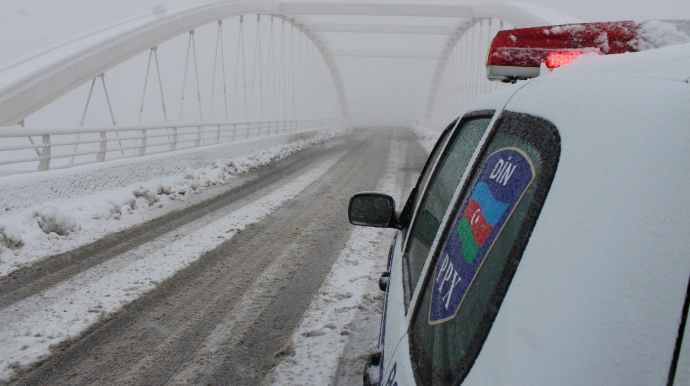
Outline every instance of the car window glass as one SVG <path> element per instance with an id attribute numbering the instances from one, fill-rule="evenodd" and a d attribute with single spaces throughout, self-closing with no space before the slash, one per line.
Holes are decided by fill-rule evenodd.
<path id="1" fill-rule="evenodd" d="M 417 216 L 410 230 L 410 234 L 403 258 L 404 274 L 405 304 L 407 306 L 417 282 L 432 243 L 454 192 L 479 142 L 490 122 L 490 118 L 477 118 L 466 121 L 450 142 L 441 158 L 440 162 L 432 176 L 422 197 L 416 216 Z"/>
<path id="2" fill-rule="evenodd" d="M 430 155 L 423 171 L 419 178 L 417 185 L 417 189 L 423 189 L 427 183 L 431 175 L 433 170 L 433 166 L 438 159 L 440 154 L 444 147 L 445 143 L 450 135 L 451 130 L 446 130 L 439 139 L 436 146 L 435 146 Z M 422 198 L 422 194 L 417 194 L 414 200 L 413 207 L 416 208 Z M 450 124 L 454 125 L 455 123 Z"/>
<path id="3" fill-rule="evenodd" d="M 416 184 L 411 192 L 405 205 L 400 214 L 400 222 L 403 227 L 402 232 L 404 238 L 406 238 L 408 233 L 412 214 L 419 204 L 422 197 L 421 191 L 423 190 L 433 172 L 436 163 L 450 135 L 458 120 L 455 120 L 442 132 L 430 154 L 420 174 Z"/>
<path id="4" fill-rule="evenodd" d="M 450 218 L 422 289 L 419 305 L 412 319 L 410 342 L 416 376 L 421 384 L 436 385 L 456 385 L 464 378 L 479 353 L 511 280 L 552 181 L 560 152 L 560 140 L 554 127 L 544 121 L 514 118 L 501 118 L 499 127 L 473 172 L 471 181 Z"/>

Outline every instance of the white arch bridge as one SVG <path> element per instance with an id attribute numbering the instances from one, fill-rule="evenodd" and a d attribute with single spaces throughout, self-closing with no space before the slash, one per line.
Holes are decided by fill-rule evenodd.
<path id="1" fill-rule="evenodd" d="M 500 30 L 577 21 L 557 12 L 531 5 L 509 3 L 475 6 L 414 4 L 286 3 L 270 1 L 215 1 L 178 7 L 117 23 L 6 65 L 0 69 L 0 175 L 59 168 L 216 144 L 248 138 L 337 127 L 350 127 L 357 124 L 357 111 L 352 112 L 349 106 L 366 104 L 367 94 L 345 82 L 339 67 L 344 62 L 362 73 L 377 65 L 390 85 L 418 78 L 429 79 L 427 105 L 413 107 L 419 111 L 418 123 L 436 130 L 462 111 L 480 95 L 501 86 L 486 81 L 484 62 L 490 40 Z M 405 72 L 409 62 L 436 63 L 432 74 Z M 355 41 L 371 46 L 352 46 Z"/>

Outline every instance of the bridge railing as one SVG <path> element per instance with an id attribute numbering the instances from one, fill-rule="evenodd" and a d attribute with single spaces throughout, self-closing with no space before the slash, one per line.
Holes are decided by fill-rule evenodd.
<path id="1" fill-rule="evenodd" d="M 198 122 L 128 125 L 113 127 L 74 127 L 42 129 L 38 128 L 0 127 L 0 140 L 8 145 L 0 145 L 0 166 L 6 169 L 10 165 L 19 168 L 14 170 L 4 170 L 4 174 L 22 173 L 33 170 L 43 170 L 57 169 L 110 160 L 128 158 L 170 152 L 183 149 L 197 148 L 248 139 L 287 133 L 297 133 L 322 129 L 343 129 L 352 127 L 351 120 L 342 118 L 322 119 L 261 120 Z M 39 137 L 40 141 L 32 140 L 30 144 L 23 143 L 11 144 L 13 139 L 27 138 Z"/>

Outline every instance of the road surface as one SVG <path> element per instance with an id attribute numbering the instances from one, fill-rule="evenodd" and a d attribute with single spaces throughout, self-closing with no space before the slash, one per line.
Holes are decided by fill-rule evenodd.
<path id="1" fill-rule="evenodd" d="M 76 250 L 41 262 L 0 279 L 0 311 L 30 299 L 88 270 L 124 256 L 131 260 L 152 252 L 252 202 L 329 161 L 333 165 L 298 195 L 261 220 L 206 254 L 115 314 L 106 317 L 78 338 L 55 347 L 50 357 L 22 374 L 13 384 L 23 385 L 94 384 L 142 385 L 187 384 L 250 385 L 260 383 L 281 359 L 292 334 L 349 238 L 352 228 L 347 221 L 346 210 L 349 197 L 357 191 L 374 190 L 383 176 L 392 146 L 405 157 L 397 177 L 404 190 L 409 190 L 426 158 L 426 153 L 410 132 L 398 129 L 360 131 L 301 152 L 251 174 L 208 200 Z M 362 366 L 350 360 L 339 365 L 338 378 L 359 379 Z M 376 337 L 377 331 L 367 331 L 352 340 L 346 350 L 351 359 L 362 347 L 362 336 Z"/>

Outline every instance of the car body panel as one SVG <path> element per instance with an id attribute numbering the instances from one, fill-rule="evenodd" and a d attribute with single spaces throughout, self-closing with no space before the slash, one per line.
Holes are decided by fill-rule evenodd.
<path id="1" fill-rule="evenodd" d="M 562 138 L 562 154 L 553 183 L 519 266 L 481 352 L 463 384 L 495 385 L 512 384 L 667 384 L 690 272 L 689 248 L 690 206 L 685 200 L 690 196 L 690 163 L 686 159 L 690 142 L 690 45 L 665 49 L 685 64 L 667 63 L 652 54 L 642 53 L 618 56 L 603 63 L 588 59 L 572 69 L 558 69 L 550 75 L 509 87 L 479 99 L 470 111 L 491 109 L 518 112 L 548 120 L 556 126 Z M 384 345 L 384 351 L 395 352 L 387 357 L 381 385 L 392 378 L 398 385 L 415 384 L 406 333 L 397 320 L 395 346 Z M 677 379 L 687 374 L 689 337 L 685 338 L 678 366 Z M 392 267 L 401 278 L 403 242 L 396 245 Z M 391 281 L 391 286 L 398 286 L 402 303 L 402 281 Z M 637 66 L 626 64 L 634 55 Z M 449 207 L 443 225 L 454 210 Z M 439 242 L 437 235 L 430 256 Z"/>
<path id="2" fill-rule="evenodd" d="M 401 232 L 398 232 L 393 245 L 389 270 L 390 274 L 390 280 L 386 290 L 385 311 L 382 320 L 382 328 L 380 338 L 382 353 L 380 368 L 380 374 L 386 374 L 392 363 L 392 358 L 396 348 L 406 332 L 407 327 L 405 321 L 405 309 L 403 297 L 402 278 L 402 259 L 398 256 L 402 242 Z"/>
<path id="3" fill-rule="evenodd" d="M 690 186 L 687 151 L 690 146 L 690 84 L 650 78 L 625 79 L 621 77 L 581 76 L 575 82 L 567 77 L 532 84 L 519 92 L 506 109 L 548 118 L 558 127 L 563 143 L 559 168 L 544 207 L 500 311 L 480 355 L 465 384 L 552 384 L 575 385 L 584 383 L 659 385 L 666 384 L 690 271 L 689 249 L 690 205 L 678 205 L 687 199 Z M 586 100 L 574 99 L 598 86 L 618 90 L 615 94 L 596 94 Z M 565 107 L 575 103 L 588 114 L 579 114 Z M 535 103 L 535 98 L 545 94 L 552 96 Z M 627 371 L 612 371 L 623 364 Z"/>
<path id="4" fill-rule="evenodd" d="M 676 371 L 675 381 L 674 385 L 690 385 L 690 324 L 686 319 L 686 323 L 684 333 L 684 337 L 682 343 L 681 349 L 679 353 L 679 359 L 677 364 Z"/>

